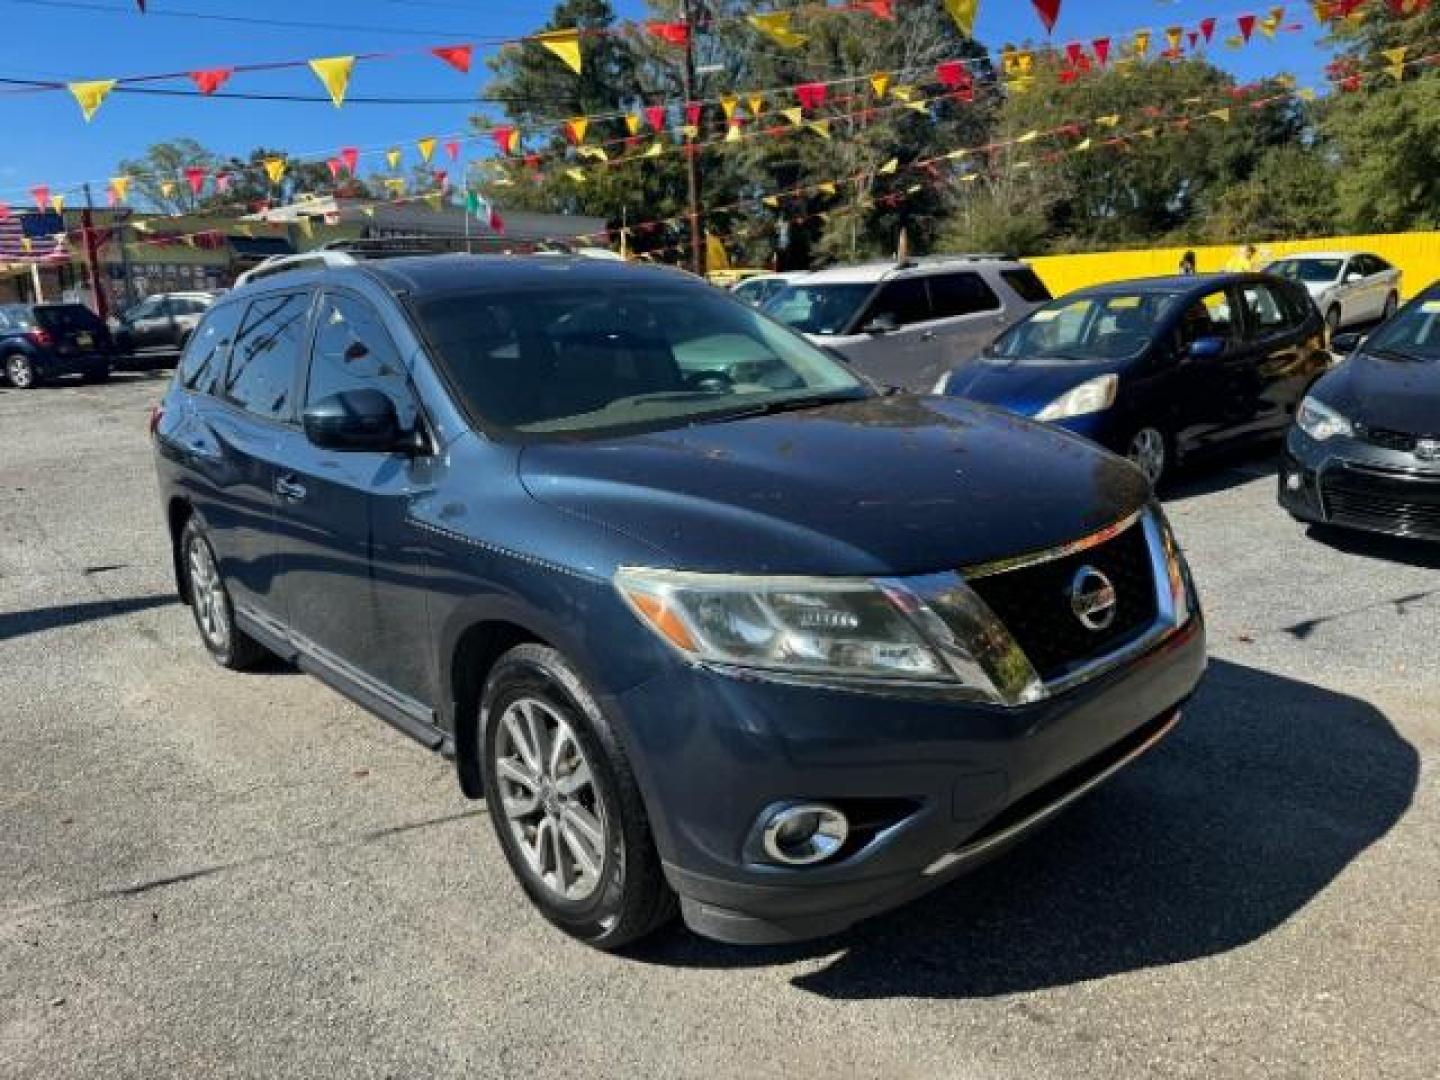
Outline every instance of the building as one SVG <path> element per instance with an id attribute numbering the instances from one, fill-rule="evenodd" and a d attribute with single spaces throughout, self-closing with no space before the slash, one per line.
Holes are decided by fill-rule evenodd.
<path id="1" fill-rule="evenodd" d="M 306 199 L 244 218 L 200 215 L 152 216 L 126 208 L 90 211 L 106 313 L 126 307 L 153 292 L 228 289 L 239 274 L 271 256 L 293 254 L 343 239 L 414 237 L 453 239 L 456 247 L 477 252 L 529 252 L 540 249 L 604 243 L 607 222 L 599 218 L 522 212 L 506 213 L 503 233 L 445 201 L 433 209 L 428 201 L 400 203 L 326 197 Z M 85 248 L 85 210 L 19 212 L 0 222 L 0 302 L 71 299 L 94 305 Z"/>

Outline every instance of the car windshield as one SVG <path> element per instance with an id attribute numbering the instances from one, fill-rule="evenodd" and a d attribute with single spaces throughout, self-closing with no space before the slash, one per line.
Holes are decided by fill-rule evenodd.
<path id="1" fill-rule="evenodd" d="M 1404 309 L 1396 316 L 1376 330 L 1365 342 L 1363 351 L 1383 356 L 1401 356 L 1409 359 L 1440 360 L 1440 296 L 1428 299 L 1422 299 Z"/>
<path id="2" fill-rule="evenodd" d="M 986 351 L 986 356 L 1021 361 L 1091 361 L 1124 359 L 1135 355 L 1148 346 L 1154 335 L 1156 325 L 1180 295 L 1172 292 L 1136 292 L 1123 294 L 1063 298 L 1041 307 L 997 339 Z"/>
<path id="3" fill-rule="evenodd" d="M 800 332 L 819 335 L 840 335 L 854 320 L 861 307 L 874 289 L 872 284 L 853 283 L 824 285 L 794 285 L 785 289 L 766 303 L 763 310 L 772 317 Z"/>
<path id="4" fill-rule="evenodd" d="M 1288 279 L 1310 284 L 1332 283 L 1339 277 L 1343 261 L 1339 259 L 1283 259 L 1268 266 L 1268 272 Z"/>
<path id="5" fill-rule="evenodd" d="M 693 286 L 639 288 L 632 284 L 627 288 L 448 293 L 416 302 L 415 311 L 436 357 L 469 411 L 484 424 L 535 436 L 569 436 L 672 427 L 812 402 L 869 395 L 867 386 L 824 352 L 721 291 Z"/>

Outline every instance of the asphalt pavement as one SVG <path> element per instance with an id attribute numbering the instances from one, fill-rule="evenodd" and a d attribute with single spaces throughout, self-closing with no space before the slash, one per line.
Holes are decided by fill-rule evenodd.
<path id="1" fill-rule="evenodd" d="M 602 956 L 561 936 L 530 910 L 508 873 L 480 804 L 460 797 L 451 767 L 306 676 L 280 666 L 240 676 L 211 663 L 173 589 L 145 431 L 163 376 L 119 373 L 110 385 L 0 392 L 0 1077 L 649 1077 L 1408 1077 L 1433 1079 L 1440 1067 L 1440 548 L 1311 534 L 1276 508 L 1271 457 L 1245 456 L 1189 478 L 1166 500 L 1209 613 L 1214 660 L 1202 690 L 1172 739 L 1014 853 L 933 895 L 836 938 L 798 948 L 745 949 L 711 944 L 676 927 L 627 957 Z"/>

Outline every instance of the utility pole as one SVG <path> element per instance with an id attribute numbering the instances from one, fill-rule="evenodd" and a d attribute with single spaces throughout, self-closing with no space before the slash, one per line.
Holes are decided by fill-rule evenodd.
<path id="1" fill-rule="evenodd" d="M 101 281 L 97 242 L 93 219 L 93 200 L 90 186 L 88 182 L 84 184 L 85 207 L 82 213 L 82 240 L 86 263 L 90 273 L 91 291 L 94 311 L 103 322 L 108 317 L 108 303 Z"/>
<path id="2" fill-rule="evenodd" d="M 691 269 L 698 275 L 704 275 L 706 266 L 706 253 L 701 216 L 702 182 L 698 158 L 698 140 L 687 137 L 685 146 L 688 192 L 691 257 Z M 695 98 L 695 39 L 697 24 L 696 0 L 684 0 L 683 8 L 686 33 L 682 75 L 684 100 L 687 107 Z"/>

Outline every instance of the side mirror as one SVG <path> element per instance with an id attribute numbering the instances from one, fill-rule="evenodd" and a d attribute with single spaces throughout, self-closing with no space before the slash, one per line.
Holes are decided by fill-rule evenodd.
<path id="1" fill-rule="evenodd" d="M 1206 336 L 1198 338 L 1189 345 L 1185 353 L 1186 358 L 1192 360 L 1204 360 L 1218 358 L 1225 353 L 1227 345 L 1225 338 L 1217 336 Z"/>
<path id="2" fill-rule="evenodd" d="M 899 325 L 893 314 L 886 312 L 877 314 L 866 324 L 862 328 L 862 332 L 874 335 L 890 333 L 899 329 Z"/>
<path id="3" fill-rule="evenodd" d="M 1363 334 L 1356 332 L 1334 334 L 1330 342 L 1330 351 L 1337 355 L 1348 355 L 1356 351 L 1359 347 L 1363 338 Z"/>
<path id="4" fill-rule="evenodd" d="M 1351 271 L 1345 275 L 1344 283 L 1348 285 L 1358 283 L 1364 279 L 1364 275 L 1363 275 L 1357 271 Z"/>
<path id="5" fill-rule="evenodd" d="M 356 389 L 330 395 L 308 406 L 303 412 L 302 421 L 307 440 L 318 447 L 342 451 L 392 452 L 404 448 L 406 433 L 402 430 L 394 404 L 388 396 L 375 389 Z"/>

